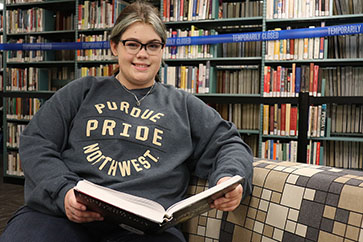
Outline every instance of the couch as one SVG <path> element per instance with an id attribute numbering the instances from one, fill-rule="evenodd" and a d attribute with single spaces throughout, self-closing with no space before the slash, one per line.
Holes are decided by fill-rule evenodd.
<path id="1" fill-rule="evenodd" d="M 273 242 L 277 241 L 294 242 L 306 241 L 333 242 L 344 242 L 363 241 L 363 171 L 351 170 L 289 162 L 280 162 L 265 160 L 254 160 L 253 193 L 244 199 L 239 207 L 234 212 L 224 212 L 213 210 L 192 219 L 183 224 L 183 230 L 189 242 L 243 242 L 247 241 L 258 242 Z M 194 194 L 206 189 L 209 185 L 203 180 L 194 178 L 189 187 L 189 193 Z"/>

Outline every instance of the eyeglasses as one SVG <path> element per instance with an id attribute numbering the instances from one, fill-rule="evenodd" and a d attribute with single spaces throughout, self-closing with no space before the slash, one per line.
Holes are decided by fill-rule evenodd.
<path id="1" fill-rule="evenodd" d="M 145 48 L 146 52 L 150 55 L 155 55 L 159 54 L 160 50 L 163 49 L 164 45 L 164 43 L 155 41 L 149 42 L 145 44 L 142 43 L 136 40 L 121 40 L 122 44 L 125 46 L 126 50 L 129 54 L 136 54 L 143 48 Z"/>

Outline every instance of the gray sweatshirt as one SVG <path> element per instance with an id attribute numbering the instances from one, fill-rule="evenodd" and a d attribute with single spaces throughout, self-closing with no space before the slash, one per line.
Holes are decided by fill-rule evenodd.
<path id="1" fill-rule="evenodd" d="M 76 182 L 83 179 L 124 192 L 154 200 L 162 204 L 165 208 L 182 199 L 185 194 L 191 173 L 208 180 L 210 185 L 215 185 L 220 178 L 237 174 L 245 177 L 244 194 L 250 193 L 252 174 L 252 156 L 249 148 L 241 139 L 234 125 L 222 119 L 218 113 L 195 96 L 168 85 L 157 83 L 151 91 L 142 101 L 140 106 L 136 105 L 135 97 L 124 89 L 116 78 L 112 77 L 85 77 L 73 81 L 58 91 L 42 105 L 21 136 L 19 152 L 25 176 L 25 201 L 27 205 L 41 212 L 56 215 L 64 215 L 64 198 L 67 191 L 75 186 Z M 148 89 L 137 90 L 139 95 L 145 95 Z"/>

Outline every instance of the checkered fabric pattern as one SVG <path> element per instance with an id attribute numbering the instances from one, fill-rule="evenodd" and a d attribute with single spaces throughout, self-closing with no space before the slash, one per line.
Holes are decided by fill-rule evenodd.
<path id="1" fill-rule="evenodd" d="M 264 160 L 255 160 L 254 165 L 253 191 L 251 196 L 247 197 L 234 212 L 224 212 L 213 210 L 194 218 L 183 224 L 183 230 L 190 242 L 243 242 L 247 241 L 258 242 L 273 242 L 277 241 L 292 242 L 325 242 L 329 241 L 340 242 L 363 242 L 363 171 L 342 169 L 330 167 L 309 165 L 301 163 L 279 162 Z M 193 177 L 189 190 L 190 195 L 204 190 L 208 187 L 207 182 Z"/>

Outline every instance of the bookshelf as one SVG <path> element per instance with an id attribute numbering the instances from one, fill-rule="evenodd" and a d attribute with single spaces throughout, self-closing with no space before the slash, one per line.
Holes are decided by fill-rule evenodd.
<path id="1" fill-rule="evenodd" d="M 76 78 L 86 75 L 110 75 L 117 61 L 111 57 L 110 50 L 63 50 L 59 51 L 7 51 L 5 55 L 4 69 L 8 73 L 4 76 L 5 84 L 1 85 L 4 89 L 3 96 L 5 111 L 3 115 L 4 143 L 3 142 L 4 181 L 16 182 L 23 177 L 18 152 L 18 139 L 20 133 L 43 102 L 53 95 L 55 91 Z M 106 0 L 97 1 L 73 0 L 56 0 L 34 1 L 25 2 L 16 0 L 7 0 L 4 9 L 6 16 L 5 20 L 4 43 L 27 43 L 97 41 L 108 40 L 108 35 L 118 14 L 128 1 L 116 1 L 118 4 L 112 5 L 114 1 Z M 102 10 L 98 16 L 96 13 L 98 8 Z M 112 16 L 108 15 L 109 11 L 115 12 Z"/>
<path id="2" fill-rule="evenodd" d="M 210 62 L 210 79 L 211 87 L 208 93 L 195 93 L 198 97 L 207 103 L 214 104 L 217 109 L 224 104 L 228 106 L 236 104 L 253 104 L 260 105 L 260 122 L 258 131 L 240 129 L 241 135 L 252 134 L 258 137 L 257 153 L 261 158 L 264 140 L 278 140 L 284 143 L 294 141 L 298 142 L 295 159 L 300 162 L 306 162 L 308 154 L 307 149 L 312 142 L 321 141 L 326 146 L 331 141 L 345 141 L 362 143 L 362 133 L 335 133 L 329 132 L 322 137 L 308 137 L 309 120 L 307 115 L 311 105 L 327 104 L 328 108 L 332 105 L 355 105 L 356 109 L 362 105 L 362 93 L 356 91 L 354 94 L 346 92 L 343 96 L 334 95 L 329 89 L 338 89 L 329 82 L 334 69 L 349 73 L 351 67 L 357 74 L 362 66 L 362 57 L 358 51 L 349 55 L 344 55 L 345 51 L 338 51 L 331 47 L 338 43 L 353 42 L 357 45 L 342 47 L 351 50 L 360 44 L 360 38 L 346 36 L 341 39 L 334 37 L 324 38 L 320 40 L 326 48 L 322 50 L 311 50 L 306 53 L 302 52 L 302 56 L 292 57 L 274 58 L 274 50 L 269 54 L 269 42 L 262 43 L 261 49 L 262 53 L 253 57 L 247 56 L 241 57 L 223 56 L 223 45 L 215 46 L 217 54 L 207 58 L 166 58 L 165 63 L 170 66 L 195 65 L 201 62 Z M 325 6 L 310 7 L 309 13 L 298 8 L 300 1 L 274 1 L 266 0 L 264 4 L 260 16 L 229 16 L 215 9 L 229 9 L 224 5 L 232 5 L 231 9 L 240 9 L 235 7 L 236 1 L 223 1 L 222 6 L 218 5 L 218 1 L 212 1 L 213 10 L 211 10 L 212 18 L 191 20 L 185 17 L 169 19 L 166 23 L 167 27 L 172 28 L 176 26 L 183 30 L 192 27 L 213 30 L 219 33 L 233 33 L 276 30 L 276 28 L 287 29 L 329 26 L 340 24 L 362 23 L 363 11 L 359 2 L 341 0 L 323 1 L 312 2 L 317 4 L 321 3 Z M 306 72 L 310 67 L 317 69 L 317 76 L 320 80 L 322 74 L 326 80 L 324 95 L 309 96 L 309 83 L 302 86 L 303 90 L 298 90 L 299 96 L 295 93 L 284 93 L 279 96 L 271 94 L 271 96 L 264 94 L 264 68 L 268 67 L 282 70 L 290 76 L 293 68 L 300 68 L 303 66 Z M 260 87 L 259 93 L 237 93 L 229 90 L 225 93 L 218 92 L 218 69 L 222 66 L 234 66 L 230 69 L 242 68 L 247 65 L 254 65 L 258 67 L 261 74 L 258 80 Z M 298 119 L 296 123 L 298 130 L 294 135 L 263 134 L 263 105 L 275 106 L 279 109 L 287 104 L 298 108 Z M 268 12 L 278 8 L 271 7 L 277 2 L 293 12 L 284 14 L 282 8 L 280 13 Z M 342 2 L 351 8 L 338 13 L 336 4 Z M 167 1 L 161 1 L 163 16 L 167 18 L 169 7 L 163 5 Z M 225 119 L 235 122 L 232 115 L 228 114 Z M 306 43 L 311 44 L 320 39 L 311 39 Z M 360 5 L 355 8 L 348 4 L 351 3 Z M 360 85 L 356 77 L 353 85 Z M 241 1 L 246 4 L 254 1 Z M 225 109 L 220 110 L 223 117 Z M 332 129 L 329 125 L 324 129 Z M 345 165 L 344 168 L 354 168 Z"/>
<path id="3" fill-rule="evenodd" d="M 19 135 L 44 100 L 48 98 L 58 89 L 63 85 L 75 78 L 75 51 L 68 50 L 52 51 L 9 51 L 4 51 L 4 81 L 2 85 L 3 91 L 2 100 L 4 105 L 3 120 L 4 139 L 3 146 L 4 180 L 12 181 L 22 177 L 22 173 L 21 166 L 18 154 L 18 147 Z M 28 2 L 7 0 L 4 5 L 4 32 L 3 43 L 34 43 L 57 42 L 75 42 L 75 37 L 74 19 L 76 0 L 38 1 Z"/>
<path id="4" fill-rule="evenodd" d="M 214 107 L 221 113 L 222 117 L 235 123 L 240 133 L 258 155 L 259 134 L 260 72 L 262 57 L 262 43 L 250 42 L 240 43 L 228 43 L 202 46 L 201 51 L 192 46 L 178 47 L 173 50 L 167 47 L 164 59 L 165 65 L 161 72 L 161 76 L 167 76 L 168 69 L 172 70 L 174 76 L 183 73 L 183 68 L 187 68 L 189 73 L 194 69 L 193 73 L 200 73 L 203 68 L 207 69 L 208 76 L 197 76 L 187 78 L 186 82 L 192 81 L 186 89 Z M 199 36 L 245 32 L 254 32 L 263 31 L 263 5 L 261 1 L 214 1 L 200 1 L 198 14 L 189 14 L 184 12 L 183 18 L 178 10 L 183 8 L 174 1 L 172 20 L 168 11 L 167 1 L 161 1 L 161 12 L 170 36 Z M 175 83 L 177 87 L 184 88 L 182 77 L 180 81 Z M 255 81 L 247 82 L 238 82 L 244 77 Z M 164 82 L 173 84 L 173 80 L 164 77 Z M 183 1 L 184 5 L 191 5 L 194 1 Z M 177 56 L 169 56 L 175 51 Z M 199 84 L 195 85 L 197 79 Z M 254 101 L 249 103 L 248 99 Z"/>
<path id="5" fill-rule="evenodd" d="M 295 46 L 295 56 L 288 58 L 282 56 L 276 57 L 276 52 L 270 50 L 268 44 L 266 48 L 265 65 L 274 68 L 280 67 L 289 70 L 299 67 L 309 73 L 313 68 L 313 78 L 305 78 L 306 83 L 301 85 L 299 100 L 299 111 L 298 160 L 302 162 L 321 164 L 343 168 L 362 169 L 362 149 L 361 110 L 363 93 L 360 88 L 360 73 L 362 69 L 363 51 L 359 46 L 363 38 L 362 34 L 356 35 L 334 36 L 321 39 L 320 45 L 318 39 L 301 40 L 306 42 L 299 45 L 305 47 L 305 43 L 308 43 L 308 47 L 323 46 L 323 50 L 308 49 L 296 54 L 296 42 Z M 296 28 L 303 28 L 336 25 L 338 20 L 340 24 L 361 23 L 363 10 L 361 5 L 357 2 L 341 0 L 342 1 L 325 1 L 329 9 L 328 13 L 317 12 L 291 18 L 272 18 L 271 13 L 266 15 L 266 30 Z M 325 122 L 321 124 L 324 135 L 314 134 L 314 130 L 321 120 L 321 114 L 325 118 Z M 341 12 L 337 11 L 337 3 L 350 5 L 350 10 Z M 317 79 L 317 90 L 312 89 L 311 81 Z M 323 115 L 319 110 L 326 106 L 327 108 Z M 335 127 L 340 126 L 341 132 L 335 132 Z M 336 150 L 347 155 L 341 156 Z M 343 110 L 339 115 L 336 110 Z M 317 115 L 315 119 L 310 117 Z M 343 147 L 348 144 L 349 148 Z M 356 4 L 355 8 L 351 7 Z"/>
<path id="6" fill-rule="evenodd" d="M 283 144 L 293 141 L 296 152 L 294 156 L 297 161 L 304 163 L 307 159 L 307 149 L 312 142 L 321 142 L 321 146 L 329 148 L 333 142 L 353 142 L 356 148 L 352 152 L 357 153 L 363 140 L 362 133 L 337 133 L 331 132 L 323 137 L 308 137 L 309 110 L 311 105 L 327 104 L 329 109 L 330 105 L 349 105 L 353 104 L 357 107 L 363 106 L 362 100 L 363 95 L 353 96 L 328 95 L 328 85 L 323 96 L 310 96 L 308 92 L 301 92 L 297 95 L 280 95 L 280 97 L 265 95 L 265 67 L 286 69 L 286 73 L 291 73 L 293 68 L 305 66 L 310 67 L 311 63 L 318 66 L 320 70 L 327 70 L 321 75 L 328 79 L 336 68 L 363 68 L 363 60 L 359 53 L 343 57 L 344 51 L 336 51 L 331 47 L 336 43 L 351 42 L 346 39 L 325 38 L 324 42 L 328 47 L 320 58 L 269 58 L 269 43 L 260 42 L 217 44 L 199 47 L 193 46 L 173 48 L 169 47 L 165 50 L 164 65 L 160 72 L 161 79 L 167 83 L 171 82 L 181 88 L 185 88 L 218 110 L 225 119 L 235 122 L 242 137 L 253 148 L 255 156 L 261 157 L 264 147 L 263 143 L 269 140 L 279 141 Z M 32 107 L 39 107 L 42 101 L 50 97 L 55 91 L 73 79 L 86 75 L 107 75 L 111 73 L 116 62 L 108 50 L 79 50 L 75 51 L 52 51 L 40 53 L 5 52 L 3 65 L 4 71 L 3 98 L 4 105 L 3 122 L 4 138 L 3 147 L 4 179 L 21 178 L 21 173 L 9 172 L 9 159 L 17 159 L 16 134 L 29 122 L 32 113 L 22 116 L 16 115 L 16 109 Z M 4 30 L 3 39 L 4 43 L 31 42 L 58 42 L 60 34 L 63 42 L 86 41 L 100 41 L 107 40 L 108 34 L 115 19 L 99 16 L 99 22 L 85 18 L 84 12 L 88 9 L 88 16 L 96 14 L 98 8 L 113 12 L 115 17 L 127 2 L 119 1 L 119 5 L 112 5 L 110 1 L 57 0 L 49 1 L 23 3 L 8 1 L 4 7 Z M 189 36 L 266 31 L 278 28 L 303 28 L 311 26 L 320 27 L 323 21 L 326 26 L 347 23 L 358 23 L 363 21 L 363 10 L 357 13 L 343 12 L 339 16 L 335 5 L 338 0 L 329 1 L 330 14 L 311 17 L 277 18 L 269 17 L 271 13 L 267 13 L 270 0 L 262 1 L 254 0 L 238 1 L 204 1 L 208 5 L 201 9 L 201 17 L 188 16 L 188 11 L 183 12 L 183 17 L 176 12 L 181 6 L 173 5 L 173 20 L 165 13 L 168 9 L 167 2 L 181 3 L 181 1 L 155 1 L 151 1 L 160 8 L 170 36 L 183 34 Z M 263 134 L 264 115 L 263 106 L 280 107 L 287 104 L 298 108 L 296 125 L 298 131 L 293 135 Z M 15 11 L 31 12 L 44 10 L 44 25 L 42 30 L 34 30 L 11 27 L 14 22 L 11 17 Z M 9 81 L 17 77 L 20 81 L 24 70 L 36 77 L 26 81 L 27 85 L 17 85 Z M 168 71 L 172 70 L 174 76 L 185 75 L 182 83 L 167 77 Z M 187 82 L 203 78 L 199 80 L 207 80 L 196 89 L 195 84 Z M 10 131 L 15 144 L 9 145 Z M 335 157 L 327 151 L 325 157 Z M 247 82 L 238 82 L 238 80 L 254 80 Z M 324 126 L 331 129 L 331 123 Z M 15 167 L 19 167 L 19 162 L 15 162 Z M 329 110 L 326 116 L 331 119 Z M 196 74 L 202 73 L 200 77 Z"/>

